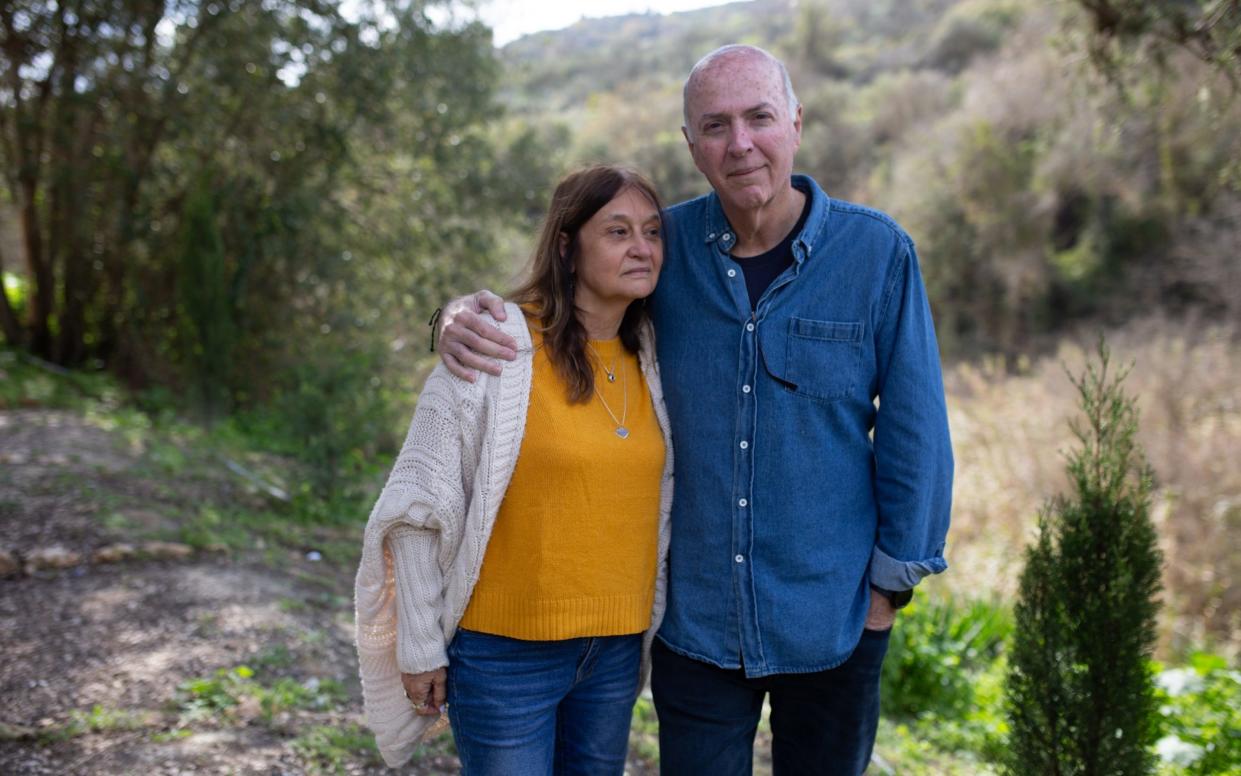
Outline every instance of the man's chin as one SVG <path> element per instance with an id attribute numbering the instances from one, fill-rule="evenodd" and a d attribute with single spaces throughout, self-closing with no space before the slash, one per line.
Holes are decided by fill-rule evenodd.
<path id="1" fill-rule="evenodd" d="M 743 210 L 754 210 L 763 207 L 771 198 L 770 193 L 766 187 L 751 184 L 731 189 L 726 193 L 725 198 L 728 204 L 733 208 Z"/>

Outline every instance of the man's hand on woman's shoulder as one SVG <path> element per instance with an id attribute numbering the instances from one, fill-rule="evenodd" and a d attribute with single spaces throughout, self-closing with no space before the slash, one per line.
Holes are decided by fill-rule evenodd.
<path id="1" fill-rule="evenodd" d="M 474 382 L 479 371 L 498 376 L 503 369 L 494 359 L 515 360 L 517 342 L 482 318 L 481 313 L 486 310 L 495 320 L 503 321 L 507 318 L 503 299 L 490 291 L 482 290 L 471 295 L 453 300 L 444 308 L 439 336 L 439 352 L 444 365 L 451 373 L 464 380 Z"/>

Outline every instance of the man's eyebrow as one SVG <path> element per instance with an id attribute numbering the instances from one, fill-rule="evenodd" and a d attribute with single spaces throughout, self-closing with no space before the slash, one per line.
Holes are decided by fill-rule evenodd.
<path id="1" fill-rule="evenodd" d="M 764 110 L 774 110 L 774 104 L 765 101 L 755 105 L 745 108 L 740 111 L 743 116 Z M 728 112 L 714 112 L 710 113 L 704 113 L 700 118 L 700 122 L 712 119 L 726 118 L 732 114 Z"/>

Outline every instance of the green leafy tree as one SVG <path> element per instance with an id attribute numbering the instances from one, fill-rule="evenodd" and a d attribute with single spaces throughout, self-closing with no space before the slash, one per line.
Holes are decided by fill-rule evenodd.
<path id="1" fill-rule="evenodd" d="M 1102 775 L 1133 776 L 1153 771 L 1151 748 L 1157 729 L 1154 687 L 1148 663 L 1154 643 L 1161 559 L 1149 513 L 1150 474 L 1135 440 L 1139 422 L 1134 400 L 1121 389 L 1128 370 L 1113 372 L 1107 347 L 1100 343 L 1098 356 L 1075 381 L 1083 417 L 1071 425 L 1080 447 L 1067 458 L 1073 493 L 1054 499 L 1041 516 L 1038 540 L 1027 551 L 1015 613 L 1015 630 L 1007 689 L 1011 735 L 1009 773 L 1036 776 Z"/>
<path id="2" fill-rule="evenodd" d="M 1184 50 L 1217 68 L 1229 78 L 1235 87 L 1241 87 L 1241 0 L 1075 0 L 1092 28 L 1087 48 L 1095 62 L 1107 73 L 1115 75 L 1128 54 L 1142 48 L 1161 63 L 1172 50 Z"/>

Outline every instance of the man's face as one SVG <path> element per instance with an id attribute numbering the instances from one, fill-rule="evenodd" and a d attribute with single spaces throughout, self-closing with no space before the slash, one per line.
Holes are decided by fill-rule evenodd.
<path id="1" fill-rule="evenodd" d="M 696 166 L 707 178 L 727 208 L 733 210 L 756 210 L 768 204 L 777 193 L 790 184 L 794 157 L 801 140 L 801 110 L 791 117 L 779 70 L 773 63 L 759 56 L 744 53 L 723 58 L 709 69 L 699 73 L 688 94 L 689 126 L 685 134 Z"/>

